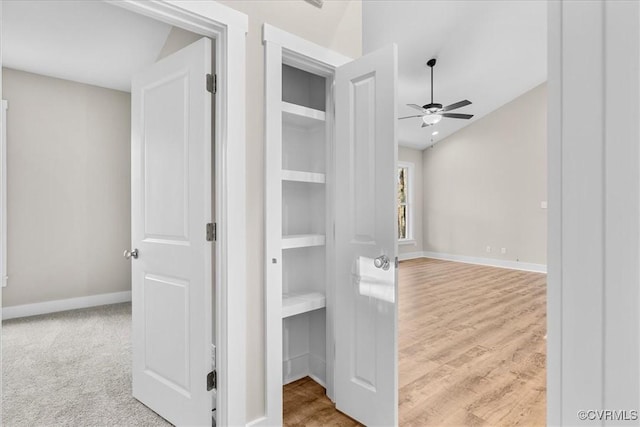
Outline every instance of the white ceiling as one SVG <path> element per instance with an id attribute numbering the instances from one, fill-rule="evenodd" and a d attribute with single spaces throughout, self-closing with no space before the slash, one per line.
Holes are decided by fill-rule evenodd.
<path id="1" fill-rule="evenodd" d="M 411 103 L 422 105 L 429 102 L 429 70 L 426 63 L 429 58 L 437 57 L 437 64 L 434 70 L 434 102 L 446 105 L 466 99 L 474 103 L 455 112 L 475 114 L 472 120 L 444 119 L 433 127 L 421 128 L 421 118 L 399 120 L 398 133 L 400 145 L 422 149 L 440 140 L 512 100 L 546 80 L 547 66 L 547 16 L 546 1 L 494 1 L 472 0 L 427 1 L 383 0 L 378 1 L 363 1 L 363 45 L 365 54 L 392 42 L 398 43 L 399 58 L 398 113 L 400 117 L 420 114 L 405 105 Z M 435 129 L 439 132 L 437 136 L 431 136 Z"/>
<path id="2" fill-rule="evenodd" d="M 123 91 L 130 91 L 131 76 L 147 65 L 155 62 L 171 30 L 171 26 L 99 1 L 44 1 L 4 0 L 3 4 L 2 53 L 2 64 L 6 67 Z"/>

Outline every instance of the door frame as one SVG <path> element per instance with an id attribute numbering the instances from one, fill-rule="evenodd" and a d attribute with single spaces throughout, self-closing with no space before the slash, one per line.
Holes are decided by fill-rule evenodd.
<path id="1" fill-rule="evenodd" d="M 138 0 L 102 0 L 108 3 L 174 26 L 211 38 L 215 46 L 215 70 L 218 80 L 215 108 L 214 144 L 216 153 L 214 169 L 215 177 L 215 218 L 218 224 L 215 255 L 216 331 L 217 349 L 216 365 L 218 380 L 216 411 L 218 424 L 224 426 L 246 424 L 246 237 L 246 160 L 245 156 L 246 134 L 245 94 L 246 86 L 246 36 L 248 29 L 248 15 L 214 1 Z M 0 125 L 4 129 L 4 119 Z"/>
<path id="2" fill-rule="evenodd" d="M 264 362 L 265 374 L 265 415 L 251 422 L 250 426 L 270 426 L 282 424 L 283 351 L 282 346 L 282 289 L 281 276 L 271 266 L 272 254 L 279 254 L 281 250 L 281 218 L 271 214 L 269 203 L 280 202 L 280 197 L 273 194 L 274 189 L 268 182 L 280 182 L 281 170 L 272 170 L 269 165 L 280 164 L 281 150 L 266 148 L 265 153 L 265 172 L 272 179 L 265 179 L 265 255 L 264 262 L 265 280 L 264 284 L 265 324 L 264 334 L 265 340 L 265 358 Z M 282 67 L 283 63 L 326 77 L 329 84 L 333 81 L 336 68 L 353 60 L 348 57 L 265 23 L 263 27 L 263 39 L 265 58 L 265 147 L 280 147 L 282 136 L 282 119 L 280 113 L 282 109 Z M 332 153 L 334 139 L 332 114 L 333 106 L 327 105 L 327 139 Z M 333 281 L 328 275 L 326 293 L 327 307 L 332 306 L 333 291 L 330 285 Z M 333 193 L 332 189 L 327 181 L 326 193 L 328 210 L 331 210 Z M 331 375 L 327 375 L 327 395 L 332 398 L 333 382 Z M 332 336 L 332 321 L 327 315 L 327 336 Z M 333 358 L 327 357 L 327 372 L 333 372 Z M 327 230 L 331 229 L 333 222 L 333 215 L 326 215 Z M 327 355 L 333 355 L 333 342 L 327 342 Z M 327 247 L 332 244 L 332 236 L 327 234 Z M 333 165 L 327 163 L 327 174 L 331 173 Z M 331 257 L 327 257 L 329 266 Z"/>
<path id="3" fill-rule="evenodd" d="M 564 1 L 548 1 L 548 192 L 547 361 L 547 425 L 614 425 L 613 418 L 591 416 L 597 410 L 616 410 L 628 418 L 631 409 L 637 409 L 640 396 L 640 294 L 637 289 L 640 278 L 640 150 L 637 143 L 640 138 L 640 12 L 639 2 L 611 2 L 604 0 L 578 2 Z"/>

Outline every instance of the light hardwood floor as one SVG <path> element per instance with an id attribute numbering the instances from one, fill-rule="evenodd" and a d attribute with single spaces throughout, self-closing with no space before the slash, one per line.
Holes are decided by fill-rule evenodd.
<path id="1" fill-rule="evenodd" d="M 401 262 L 399 277 L 399 416 L 401 426 L 544 426 L 546 411 L 546 275 L 542 274 L 428 259 Z M 284 421 L 286 426 L 319 425 L 358 425 L 354 421 L 335 410 L 319 386 L 310 380 L 306 379 L 284 387 Z"/>
<path id="2" fill-rule="evenodd" d="M 343 427 L 360 426 L 361 424 L 336 410 L 334 405 L 328 398 L 325 393 L 325 389 L 317 383 L 308 377 L 307 377 L 284 386 L 283 401 L 283 421 L 284 426 L 293 427 L 314 426 L 312 427 L 329 426 L 338 426 Z"/>
<path id="3" fill-rule="evenodd" d="M 540 426 L 545 424 L 546 402 L 546 275 L 542 274 L 428 259 L 403 261 L 400 270 L 399 323 L 399 411 L 400 423 L 407 426 L 478 425 L 501 426 Z"/>

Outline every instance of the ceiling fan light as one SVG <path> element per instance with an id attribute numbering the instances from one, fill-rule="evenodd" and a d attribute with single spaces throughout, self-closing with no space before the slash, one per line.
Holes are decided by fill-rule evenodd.
<path id="1" fill-rule="evenodd" d="M 427 114 L 429 115 L 424 115 L 422 118 L 423 122 L 427 125 L 434 125 L 441 121 L 442 117 L 442 115 L 436 114 Z"/>

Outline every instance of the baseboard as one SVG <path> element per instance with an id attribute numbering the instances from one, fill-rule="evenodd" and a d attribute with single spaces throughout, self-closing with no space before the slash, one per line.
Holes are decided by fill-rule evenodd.
<path id="1" fill-rule="evenodd" d="M 247 427 L 260 427 L 267 426 L 269 425 L 269 421 L 268 417 L 264 416 L 253 420 L 246 424 Z"/>
<path id="2" fill-rule="evenodd" d="M 326 362 L 321 358 L 313 354 L 309 354 L 309 377 L 326 389 L 326 384 L 325 380 L 326 376 Z"/>
<path id="3" fill-rule="evenodd" d="M 420 256 L 414 256 L 406 259 L 423 258 L 430 258 L 451 261 L 502 268 L 533 272 L 546 273 L 547 271 L 547 266 L 543 264 L 539 264 L 497 259 L 475 257 L 469 256 L 423 251 Z"/>
<path id="4" fill-rule="evenodd" d="M 285 385 L 308 376 L 321 385 L 326 388 L 326 384 L 323 378 L 326 376 L 326 364 L 324 360 L 319 357 L 309 353 L 308 353 L 283 361 L 283 384 Z"/>
<path id="5" fill-rule="evenodd" d="M 412 259 L 423 258 L 424 256 L 424 252 L 420 251 L 416 252 L 411 252 L 399 254 L 398 257 L 399 261 L 403 261 Z"/>
<path id="6" fill-rule="evenodd" d="M 283 361 L 283 384 L 285 385 L 303 378 L 309 375 L 309 353 L 288 359 Z"/>
<path id="7" fill-rule="evenodd" d="M 114 293 L 104 294 L 82 297 L 60 300 L 49 301 L 38 303 L 29 304 L 6 307 L 2 308 L 2 319 L 5 320 L 64 311 L 98 306 L 132 301 L 131 300 L 131 291 L 123 291 Z"/>

